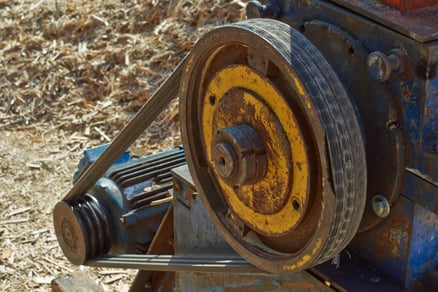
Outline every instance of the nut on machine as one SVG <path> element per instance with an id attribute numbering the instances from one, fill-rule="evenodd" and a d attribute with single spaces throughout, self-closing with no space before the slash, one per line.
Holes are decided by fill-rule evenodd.
<path id="1" fill-rule="evenodd" d="M 181 291 L 242 289 L 285 290 L 375 290 L 438 290 L 438 0 L 377 1 L 359 0 L 348 1 L 272 0 L 263 2 L 251 1 L 247 4 L 247 20 L 214 29 L 199 40 L 191 52 L 111 144 L 87 151 L 76 175 L 74 186 L 54 210 L 55 229 L 61 249 L 74 264 L 140 269 L 131 290 L 175 289 Z M 183 147 L 137 159 L 125 151 L 172 99 L 179 97 Z"/>

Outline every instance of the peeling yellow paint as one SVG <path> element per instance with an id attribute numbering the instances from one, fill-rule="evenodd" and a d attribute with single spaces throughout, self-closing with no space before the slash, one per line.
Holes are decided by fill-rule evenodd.
<path id="1" fill-rule="evenodd" d="M 214 119 L 216 112 L 217 105 L 224 96 L 226 92 L 233 88 L 240 88 L 246 90 L 243 96 L 245 102 L 251 105 L 254 110 L 254 114 L 257 121 L 267 132 L 272 142 L 264 141 L 266 149 L 272 153 L 272 157 L 268 161 L 267 173 L 264 179 L 253 185 L 243 186 L 239 198 L 233 187 L 224 182 L 218 175 L 217 179 L 231 209 L 244 221 L 250 226 L 263 233 L 272 234 L 282 234 L 294 228 L 305 214 L 303 208 L 297 209 L 293 207 L 292 200 L 296 200 L 300 206 L 304 206 L 308 199 L 309 183 L 309 165 L 304 138 L 297 122 L 295 115 L 284 97 L 269 80 L 244 64 L 227 67 L 216 73 L 206 90 L 202 106 L 202 116 L 204 145 L 211 168 L 215 169 L 210 150 L 214 131 L 231 125 L 227 124 L 227 119 Z M 270 190 L 272 183 L 277 181 L 286 183 L 282 191 L 286 193 L 277 194 L 284 201 L 280 209 L 275 208 L 277 202 L 272 201 L 273 197 L 268 194 L 266 209 L 272 211 L 263 213 L 255 212 L 250 203 L 255 192 Z M 282 141 L 289 143 L 287 156 L 281 155 L 281 151 L 285 146 Z M 295 84 L 300 94 L 304 94 L 304 90 L 301 85 Z M 216 100 L 215 105 L 209 102 L 209 96 L 215 96 Z M 242 108 L 241 110 L 229 115 L 245 114 Z M 285 140 L 279 139 L 279 130 L 281 135 Z M 275 116 L 276 121 L 272 121 L 271 116 Z"/>

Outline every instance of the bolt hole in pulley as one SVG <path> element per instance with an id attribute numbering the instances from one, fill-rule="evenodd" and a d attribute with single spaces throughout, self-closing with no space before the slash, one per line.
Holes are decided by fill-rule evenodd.
<path id="1" fill-rule="evenodd" d="M 334 72 L 316 48 L 300 33 L 283 23 L 268 19 L 252 19 L 213 30 L 197 43 L 188 57 L 180 91 L 180 108 L 182 135 L 189 167 L 208 214 L 229 244 L 241 255 L 260 269 L 275 273 L 296 272 L 315 265 L 331 258 L 341 251 L 351 240 L 358 228 L 365 204 L 366 180 L 365 154 L 361 131 L 354 105 Z"/>
<path id="2" fill-rule="evenodd" d="M 213 95 L 212 94 L 209 98 L 210 105 L 213 105 L 211 106 L 215 105 L 216 99 L 217 98 Z"/>
<path id="3" fill-rule="evenodd" d="M 300 205 L 298 201 L 296 200 L 294 200 L 292 201 L 293 207 L 296 211 L 297 210 L 300 208 Z"/>

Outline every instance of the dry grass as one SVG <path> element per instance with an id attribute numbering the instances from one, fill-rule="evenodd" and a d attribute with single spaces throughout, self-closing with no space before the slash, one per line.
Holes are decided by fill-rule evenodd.
<path id="1" fill-rule="evenodd" d="M 110 141 L 149 97 L 204 32 L 218 25 L 242 19 L 244 0 L 182 0 L 89 1 L 37 0 L 33 1 L 19 0 L 8 1 L 0 0 L 0 247 L 0 291 L 47 291 L 53 278 L 61 274 L 81 272 L 89 274 L 108 290 L 119 291 L 127 290 L 133 272 L 122 270 L 96 269 L 72 266 L 63 256 L 53 232 L 51 215 L 53 207 L 65 194 L 71 186 L 71 178 L 84 148 Z M 173 102 L 168 108 L 134 146 L 134 151 L 142 155 L 179 144 L 178 117 L 177 102 Z"/>

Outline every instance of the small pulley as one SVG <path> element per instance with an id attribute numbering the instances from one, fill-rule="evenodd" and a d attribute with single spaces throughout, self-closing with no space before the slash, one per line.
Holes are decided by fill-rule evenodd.
<path id="1" fill-rule="evenodd" d="M 269 272 L 280 273 L 300 271 L 332 258 L 348 244 L 356 232 L 362 217 L 366 193 L 366 172 L 364 144 L 357 114 L 354 105 L 333 70 L 315 47 L 301 34 L 286 24 L 270 19 L 253 19 L 221 27 L 210 32 L 196 44 L 186 61 L 180 89 L 180 110 L 182 133 L 188 165 L 207 212 L 226 240 L 238 253 L 257 267 Z"/>

